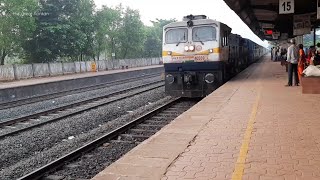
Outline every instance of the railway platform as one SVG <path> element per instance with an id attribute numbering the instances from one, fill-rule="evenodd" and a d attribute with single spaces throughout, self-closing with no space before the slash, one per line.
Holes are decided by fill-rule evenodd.
<path id="1" fill-rule="evenodd" d="M 184 179 L 214 179 L 221 180 L 228 179 L 237 180 L 241 179 L 248 180 L 311 180 L 320 179 L 320 123 L 319 119 L 320 105 L 320 95 L 302 94 L 301 86 L 285 87 L 287 77 L 284 67 L 280 66 L 279 62 L 271 62 L 269 56 L 252 65 L 187 111 L 178 117 L 174 121 L 150 138 L 139 145 L 93 178 L 93 180 L 118 180 L 131 179 L 154 180 L 159 179 L 163 180 Z"/>
<path id="2" fill-rule="evenodd" d="M 140 67 L 125 69 L 112 70 L 106 71 L 94 72 L 79 74 L 73 74 L 58 76 L 37 78 L 8 82 L 0 82 L 0 103 L 7 103 L 12 101 L 23 100 L 31 97 L 35 97 L 50 94 L 73 90 L 85 87 L 100 85 L 105 83 L 133 78 L 135 77 L 153 74 L 161 74 L 164 70 L 162 65 L 153 65 L 151 66 Z"/>
<path id="3" fill-rule="evenodd" d="M 83 78 L 99 76 L 118 73 L 134 71 L 154 68 L 163 67 L 163 65 L 154 65 L 150 66 L 138 67 L 127 69 L 121 69 L 104 71 L 94 72 L 90 72 L 78 74 L 69 74 L 58 76 L 54 76 L 37 78 L 27 79 L 15 81 L 7 82 L 0 82 L 0 89 L 12 88 L 17 87 L 32 85 L 48 83 L 66 80 L 70 80 Z"/>

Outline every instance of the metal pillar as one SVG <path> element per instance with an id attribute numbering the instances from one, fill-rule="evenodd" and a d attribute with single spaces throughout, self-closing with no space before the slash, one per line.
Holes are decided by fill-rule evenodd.
<path id="1" fill-rule="evenodd" d="M 314 46 L 316 46 L 316 28 L 314 26 L 313 33 L 313 38 Z"/>

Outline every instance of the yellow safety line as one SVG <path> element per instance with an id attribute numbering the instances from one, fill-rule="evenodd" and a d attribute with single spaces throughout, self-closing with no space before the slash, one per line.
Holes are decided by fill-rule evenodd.
<path id="1" fill-rule="evenodd" d="M 260 99 L 261 95 L 260 92 L 260 88 L 257 96 L 253 108 L 252 106 L 252 111 L 250 117 L 247 127 L 242 143 L 237 161 L 235 165 L 235 168 L 232 176 L 232 180 L 242 180 L 243 173 L 244 171 L 245 161 L 248 153 L 249 145 L 253 129 L 253 126 L 256 119 L 257 112 Z"/>

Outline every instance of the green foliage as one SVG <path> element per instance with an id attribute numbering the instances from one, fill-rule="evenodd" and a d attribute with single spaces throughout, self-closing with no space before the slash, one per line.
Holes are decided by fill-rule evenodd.
<path id="1" fill-rule="evenodd" d="M 123 59 L 128 58 L 142 57 L 143 53 L 143 44 L 145 37 L 144 26 L 141 20 L 140 21 L 140 16 L 139 11 L 130 9 L 131 8 L 127 8 L 123 13 L 123 21 L 122 26 L 120 29 L 119 35 L 119 39 L 117 51 L 118 56 Z"/>
<path id="2" fill-rule="evenodd" d="M 5 57 L 12 54 L 17 51 L 21 48 L 21 44 L 28 38 L 35 28 L 35 20 L 33 16 L 37 9 L 37 0 L 1 0 L 0 3 L 0 54 L 1 60 L 0 64 L 3 65 Z"/>
<path id="3" fill-rule="evenodd" d="M 95 25 L 96 29 L 95 34 L 95 50 L 97 58 L 98 59 L 99 59 L 101 52 L 106 51 L 108 52 L 110 58 L 112 52 L 115 52 L 115 43 L 117 40 L 119 36 L 119 31 L 121 27 L 122 21 L 121 15 L 122 17 L 121 11 L 118 10 L 122 8 L 120 6 L 116 9 L 109 8 L 105 6 L 104 6 L 101 10 L 96 13 L 95 20 Z"/>
<path id="4" fill-rule="evenodd" d="M 314 46 L 314 41 L 313 43 L 314 38 L 313 40 L 314 36 L 312 32 L 311 34 L 304 35 L 303 38 L 303 43 L 304 47 L 310 48 L 308 47 L 313 46 Z M 319 42 L 320 42 L 320 36 L 318 35 L 316 35 L 316 41 L 315 45 L 316 44 Z"/>
<path id="5" fill-rule="evenodd" d="M 93 54 L 92 45 L 93 40 L 94 24 L 93 12 L 94 6 L 93 2 L 90 0 L 41 0 L 41 9 L 40 13 L 37 17 L 37 28 L 33 35 L 33 38 L 25 44 L 25 50 L 26 50 L 28 59 L 33 62 L 50 62 L 55 60 L 59 57 L 68 57 L 74 60 L 82 59 L 83 54 L 89 56 Z"/>
<path id="6" fill-rule="evenodd" d="M 163 31 L 163 27 L 168 24 L 177 20 L 173 19 L 169 20 L 160 19 L 156 19 L 156 21 L 151 21 L 153 25 L 152 27 L 146 27 L 146 40 L 144 44 L 144 57 L 160 57 L 162 54 L 162 47 Z"/>
<path id="7" fill-rule="evenodd" d="M 117 59 L 148 57 L 161 57 L 162 37 L 163 26 L 175 20 L 166 20 L 158 19 L 152 22 L 153 26 L 146 26 L 142 23 L 139 11 L 129 8 L 124 8 L 121 4 L 114 8 L 105 6 L 96 12 L 93 0 L 0 0 L 0 55 L 2 61 L 6 56 L 23 58 L 25 63 L 51 62 L 59 60 L 68 61 L 73 61 L 94 59 L 99 60 L 102 53 L 106 53 L 108 59 L 112 58 L 111 54 L 115 53 Z"/>
<path id="8" fill-rule="evenodd" d="M 101 10 L 97 12 L 96 17 L 96 50 L 98 58 L 102 51 L 107 51 L 110 58 L 112 53 L 116 53 L 116 58 L 132 58 L 141 57 L 143 54 L 143 45 L 145 38 L 145 31 L 144 26 L 140 18 L 139 11 L 128 8 L 125 11 L 121 4 L 115 8 L 111 8 L 104 6 Z"/>

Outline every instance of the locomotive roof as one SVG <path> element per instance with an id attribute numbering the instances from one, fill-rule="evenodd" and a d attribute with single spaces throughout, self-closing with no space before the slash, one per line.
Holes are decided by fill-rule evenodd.
<path id="1" fill-rule="evenodd" d="M 217 24 L 215 25 L 220 26 L 220 24 L 224 24 L 220 22 L 215 20 L 209 19 L 199 19 L 197 20 L 191 20 L 193 21 L 193 25 L 200 25 L 213 24 Z M 164 29 L 175 27 L 187 27 L 187 22 L 189 21 L 179 21 L 177 22 L 173 22 L 168 24 L 164 26 Z"/>

